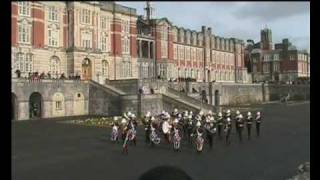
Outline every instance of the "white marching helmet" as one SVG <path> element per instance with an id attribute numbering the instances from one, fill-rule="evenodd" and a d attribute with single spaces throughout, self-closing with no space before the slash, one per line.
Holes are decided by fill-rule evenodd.
<path id="1" fill-rule="evenodd" d="M 214 121 L 214 117 L 212 115 L 209 120 L 212 122 Z"/>
<path id="2" fill-rule="evenodd" d="M 150 117 L 151 113 L 148 111 L 145 116 L 148 117 Z"/>
<path id="3" fill-rule="evenodd" d="M 197 127 L 200 127 L 201 125 L 200 121 L 199 120 L 196 124 Z"/>
<path id="4" fill-rule="evenodd" d="M 222 113 L 220 111 L 218 114 L 219 117 L 222 117 Z"/>
<path id="5" fill-rule="evenodd" d="M 208 112 L 209 115 L 212 115 L 212 111 L 210 109 Z"/>
<path id="6" fill-rule="evenodd" d="M 249 116 L 251 116 L 251 112 L 250 111 L 246 114 Z"/>
<path id="7" fill-rule="evenodd" d="M 155 119 L 153 115 L 151 118 L 151 121 L 154 121 Z"/>
<path id="8" fill-rule="evenodd" d="M 188 111 L 185 111 L 185 115 L 188 115 Z"/>
<path id="9" fill-rule="evenodd" d="M 174 110 L 175 113 L 178 113 L 178 109 L 176 107 Z"/>
<path id="10" fill-rule="evenodd" d="M 228 117 L 227 120 L 228 122 L 232 120 Z"/>
<path id="11" fill-rule="evenodd" d="M 112 119 L 115 121 L 119 120 L 118 119 L 118 117 L 116 116 Z"/>
<path id="12" fill-rule="evenodd" d="M 229 115 L 231 111 L 230 110 L 229 108 L 227 111 L 227 112 Z"/>
<path id="13" fill-rule="evenodd" d="M 179 121 L 180 120 L 176 119 L 175 118 L 174 123 L 178 124 L 176 123 L 179 123 Z"/>
<path id="14" fill-rule="evenodd" d="M 128 117 L 131 117 L 132 113 L 130 111 L 127 113 Z"/>
<path id="15" fill-rule="evenodd" d="M 192 115 L 190 113 L 188 117 L 190 119 L 192 119 Z"/>
<path id="16" fill-rule="evenodd" d="M 165 118 L 168 119 L 170 118 L 170 114 L 167 112 L 166 111 Z"/>
<path id="17" fill-rule="evenodd" d="M 165 113 L 164 109 L 161 113 L 161 114 L 165 114 Z"/>
<path id="18" fill-rule="evenodd" d="M 181 118 L 183 116 L 180 114 L 178 114 L 178 117 Z"/>
<path id="19" fill-rule="evenodd" d="M 257 112 L 257 115 L 260 115 L 260 112 Z"/>
<path id="20" fill-rule="evenodd" d="M 241 114 L 240 113 L 239 118 L 243 118 L 243 115 Z"/>
<path id="21" fill-rule="evenodd" d="M 132 114 L 131 116 L 132 118 L 136 118 L 135 114 Z"/>
<path id="22" fill-rule="evenodd" d="M 121 122 L 122 124 L 126 124 L 127 122 L 128 121 L 124 118 L 122 118 Z"/>
<path id="23" fill-rule="evenodd" d="M 192 115 L 193 113 L 191 110 L 189 114 Z"/>
<path id="24" fill-rule="evenodd" d="M 239 109 L 238 111 L 237 109 L 236 114 L 239 115 L 240 113 Z"/>
<path id="25" fill-rule="evenodd" d="M 199 113 L 199 115 L 203 116 L 201 115 L 203 115 L 203 111 L 201 110 Z"/>

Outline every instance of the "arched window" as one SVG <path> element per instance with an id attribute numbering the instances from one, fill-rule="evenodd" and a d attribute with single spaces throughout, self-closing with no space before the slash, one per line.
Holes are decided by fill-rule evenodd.
<path id="1" fill-rule="evenodd" d="M 102 76 L 108 77 L 108 62 L 105 60 L 103 60 L 102 63 Z"/>
<path id="2" fill-rule="evenodd" d="M 51 73 L 53 77 L 58 77 L 61 71 L 60 68 L 60 61 L 58 57 L 57 56 L 53 56 L 50 60 L 50 68 L 49 68 Z"/>

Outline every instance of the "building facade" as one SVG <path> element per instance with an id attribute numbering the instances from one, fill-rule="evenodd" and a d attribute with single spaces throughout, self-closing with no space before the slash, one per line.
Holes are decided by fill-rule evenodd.
<path id="1" fill-rule="evenodd" d="M 283 39 L 281 43 L 275 44 L 273 49 L 272 37 L 272 33 L 270 29 L 266 28 L 261 31 L 261 41 L 255 44 L 254 42 L 250 40 L 245 52 L 246 52 L 246 64 L 249 70 L 252 74 L 254 81 L 281 81 L 286 82 L 295 81 L 301 78 L 309 79 L 310 75 L 310 57 L 307 51 L 298 50 L 288 39 Z"/>
<path id="2" fill-rule="evenodd" d="M 111 2 L 98 2 L 94 1 L 72 2 L 20 1 L 22 2 L 12 2 L 12 74 L 14 78 L 16 70 L 20 70 L 22 77 L 27 76 L 30 72 L 51 73 L 53 77 L 57 77 L 62 73 L 69 75 L 80 75 L 83 80 L 93 80 L 103 84 L 105 80 L 140 79 L 164 79 L 169 80 L 192 79 L 196 81 L 246 82 L 247 77 L 247 70 L 244 64 L 244 44 L 242 40 L 231 38 L 225 38 L 215 35 L 211 28 L 204 26 L 199 32 L 175 26 L 166 18 L 152 18 L 153 8 L 147 3 L 145 16 L 138 16 L 135 9 L 127 7 Z"/>

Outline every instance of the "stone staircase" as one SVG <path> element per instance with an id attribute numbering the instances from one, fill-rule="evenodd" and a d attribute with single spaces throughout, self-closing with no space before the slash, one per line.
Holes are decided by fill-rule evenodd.
<path id="1" fill-rule="evenodd" d="M 191 97 L 187 95 L 184 93 L 178 91 L 172 88 L 168 87 L 166 91 L 162 93 L 163 95 L 167 97 L 172 98 L 176 101 L 177 101 L 191 107 L 196 109 L 199 110 L 201 109 L 206 112 L 210 110 L 212 111 L 216 111 L 217 109 L 216 107 L 205 103 L 203 103 L 199 100 Z"/>
<path id="2" fill-rule="evenodd" d="M 91 80 L 88 82 L 92 85 L 102 89 L 106 91 L 111 92 L 119 96 L 125 95 L 127 94 L 123 91 L 119 89 L 109 85 L 105 84 L 103 84 L 103 85 L 99 83 L 92 80 Z"/>

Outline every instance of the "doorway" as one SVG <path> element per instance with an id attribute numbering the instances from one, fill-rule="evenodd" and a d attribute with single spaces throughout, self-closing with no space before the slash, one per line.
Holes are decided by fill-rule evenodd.
<path id="1" fill-rule="evenodd" d="M 85 58 L 82 63 L 82 76 L 84 80 L 88 80 L 92 79 L 92 65 L 90 59 L 86 58 Z"/>
<path id="2" fill-rule="evenodd" d="M 42 114 L 42 97 L 40 93 L 36 92 L 35 92 L 31 94 L 29 100 L 29 118 L 34 119 L 34 118 L 38 119 L 36 118 L 41 118 Z"/>

